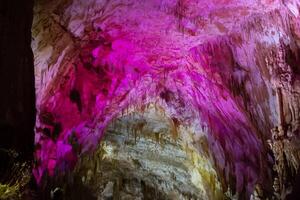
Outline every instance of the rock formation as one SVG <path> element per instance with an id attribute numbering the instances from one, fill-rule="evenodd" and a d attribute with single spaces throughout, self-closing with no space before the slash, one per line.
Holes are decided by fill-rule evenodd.
<path id="1" fill-rule="evenodd" d="M 230 0 L 214 1 L 180 0 L 148 1 L 130 0 L 65 0 L 49 1 L 36 1 L 34 18 L 32 47 L 34 54 L 37 102 L 36 144 L 34 174 L 37 182 L 50 190 L 71 193 L 70 185 L 89 191 L 81 193 L 92 195 L 94 199 L 152 199 L 178 199 L 247 199 L 286 198 L 299 168 L 299 143 L 300 47 L 300 3 L 296 0 Z M 44 183 L 52 178 L 51 185 Z M 68 185 L 62 183 L 65 177 Z"/>

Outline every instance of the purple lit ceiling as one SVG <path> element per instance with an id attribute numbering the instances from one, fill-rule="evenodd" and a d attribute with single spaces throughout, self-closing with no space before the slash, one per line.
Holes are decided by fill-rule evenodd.
<path id="1" fill-rule="evenodd" d="M 285 49 L 284 54 L 288 54 L 297 58 L 297 45 L 300 40 L 299 4 L 297 0 L 284 2 L 275 0 L 213 0 L 209 1 L 185 0 L 131 0 L 125 1 L 84 0 L 41 2 L 35 8 L 32 45 L 35 57 L 37 100 L 38 115 L 36 129 L 36 165 L 34 173 L 38 182 L 46 172 L 52 176 L 56 170 L 70 169 L 75 165 L 79 155 L 93 151 L 99 143 L 107 125 L 117 117 L 133 111 L 142 113 L 151 103 L 168 116 L 175 128 L 191 127 L 195 143 L 202 137 L 207 137 L 210 159 L 220 176 L 224 176 L 226 183 L 235 182 L 238 191 L 246 190 L 250 192 L 256 182 L 267 180 L 270 172 L 265 166 L 270 165 L 272 159 L 267 156 L 265 141 L 270 135 L 270 129 L 276 125 L 278 113 L 274 82 L 272 78 L 273 72 L 265 58 L 273 58 L 277 51 Z M 291 116 L 285 116 L 287 120 L 291 120 Z"/>

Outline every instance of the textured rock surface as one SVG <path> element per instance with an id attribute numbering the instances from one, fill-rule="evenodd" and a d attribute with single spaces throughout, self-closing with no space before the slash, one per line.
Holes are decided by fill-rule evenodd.
<path id="1" fill-rule="evenodd" d="M 216 171 L 222 190 L 239 194 L 238 198 L 247 198 L 253 191 L 255 184 L 261 184 L 265 186 L 264 190 L 271 192 L 273 158 L 268 150 L 267 139 L 271 138 L 271 129 L 279 124 L 287 128 L 289 124 L 295 139 L 299 131 L 299 44 L 300 40 L 299 11 L 299 1 L 241 1 L 236 0 L 216 1 L 157 1 L 153 0 L 143 1 L 63 0 L 54 2 L 44 1 L 36 3 L 32 45 L 35 56 L 35 65 L 38 113 L 36 133 L 36 167 L 34 173 L 39 182 L 45 172 L 51 176 L 62 170 L 73 168 L 79 155 L 96 150 L 108 124 L 118 117 L 126 126 L 125 116 L 132 112 L 137 116 L 142 115 L 153 104 L 157 113 L 163 113 L 171 125 L 170 134 L 205 158 L 205 163 L 213 167 L 212 174 Z M 157 123 L 152 130 L 155 134 L 161 134 L 164 123 Z M 146 131 L 142 128 L 150 122 L 146 120 L 130 129 Z M 152 149 L 150 144 L 144 144 L 143 149 L 138 148 L 142 140 L 136 144 L 135 149 L 144 152 L 148 148 Z M 277 100 L 277 88 L 281 88 L 282 102 Z M 125 157 L 121 155 L 116 156 L 119 163 Z M 117 131 L 117 125 L 114 132 L 127 133 L 126 129 Z M 110 137 L 107 141 L 113 140 L 114 134 Z M 178 156 L 181 151 L 178 146 Z"/>
<path id="2" fill-rule="evenodd" d="M 106 133 L 101 144 L 95 153 L 91 156 L 84 156 L 80 161 L 73 173 L 75 176 L 74 181 L 77 185 L 81 184 L 85 187 L 89 189 L 95 198 L 102 199 L 107 199 L 111 197 L 123 199 L 220 199 L 223 195 L 221 185 L 218 180 L 217 175 L 209 161 L 204 155 L 199 155 L 195 148 L 191 148 L 181 139 L 174 139 L 171 134 L 172 130 L 172 126 L 166 117 L 161 115 L 152 108 L 141 115 L 138 113 L 133 113 L 119 118 L 108 126 Z M 135 127 L 142 123 L 144 124 L 143 128 L 138 130 Z M 76 199 L 77 194 L 70 198 L 71 199 Z M 67 190 L 66 193 L 73 193 Z M 69 185 L 69 189 L 74 187 Z"/>

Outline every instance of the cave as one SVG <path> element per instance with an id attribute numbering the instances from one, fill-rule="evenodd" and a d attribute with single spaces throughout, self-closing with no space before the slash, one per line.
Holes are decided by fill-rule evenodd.
<path id="1" fill-rule="evenodd" d="M 300 171 L 300 0 L 77 0 L 39 0 L 33 1 L 1 0 L 0 6 L 0 115 L 0 199 L 113 200 L 270 200 L 300 199 Z"/>

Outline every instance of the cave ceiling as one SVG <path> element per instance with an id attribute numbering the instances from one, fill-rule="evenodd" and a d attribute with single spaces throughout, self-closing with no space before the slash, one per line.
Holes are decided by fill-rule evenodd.
<path id="1" fill-rule="evenodd" d="M 115 139 L 129 134 L 134 138 L 134 151 L 128 147 L 124 152 L 109 154 L 122 165 L 126 151 L 138 162 L 146 162 L 141 169 L 145 173 L 149 166 L 155 166 L 145 152 L 155 149 L 159 161 L 164 158 L 169 161 L 172 169 L 186 170 L 182 176 L 183 185 L 193 185 L 190 194 L 211 198 L 220 194 L 208 192 L 207 185 L 214 185 L 216 191 L 226 192 L 228 186 L 235 192 L 250 195 L 257 184 L 271 184 L 273 159 L 268 148 L 268 142 L 272 135 L 271 130 L 277 126 L 285 126 L 296 137 L 299 131 L 300 59 L 300 28 L 299 1 L 295 0 L 213 0 L 209 1 L 185 0 L 116 0 L 112 1 L 100 0 L 68 0 L 46 1 L 35 2 L 32 47 L 34 54 L 37 102 L 36 145 L 34 174 L 39 183 L 46 174 L 53 177 L 58 171 L 76 168 L 76 164 L 84 156 L 108 145 L 117 149 L 126 143 Z M 179 160 L 180 166 L 171 162 L 171 158 Z M 149 140 L 151 139 L 158 145 L 157 150 Z M 167 147 L 158 150 L 164 142 Z M 165 179 L 171 178 L 163 173 Z M 191 177 L 188 181 L 184 176 Z"/>

